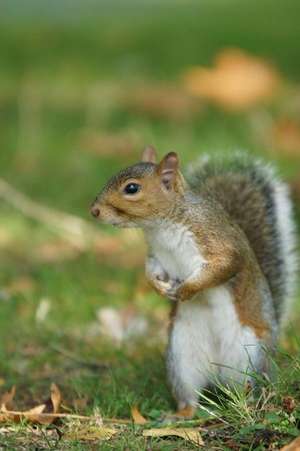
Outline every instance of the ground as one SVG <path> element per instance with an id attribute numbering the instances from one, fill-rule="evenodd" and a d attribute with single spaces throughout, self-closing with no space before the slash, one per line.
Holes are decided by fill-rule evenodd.
<path id="1" fill-rule="evenodd" d="M 297 121 L 300 111 L 299 4 L 296 0 L 245 2 L 216 0 L 212 2 L 154 2 L 143 5 L 130 2 L 112 7 L 109 3 L 85 8 L 78 2 L 78 11 L 56 4 L 44 12 L 31 1 L 26 10 L 19 10 L 15 1 L 5 4 L 0 26 L 0 177 L 36 203 L 24 210 L 24 198 L 14 207 L 15 192 L 8 194 L 0 204 L 0 395 L 16 384 L 16 407 L 26 409 L 47 399 L 50 384 L 55 381 L 64 397 L 61 411 L 93 416 L 100 415 L 119 432 L 109 440 L 91 439 L 91 432 L 75 436 L 80 427 L 68 418 L 47 427 L 25 423 L 0 423 L 0 449 L 160 449 L 169 450 L 198 448 L 191 441 L 178 438 L 144 438 L 142 429 L 160 426 L 159 417 L 175 408 L 165 378 L 164 353 L 169 305 L 146 285 L 143 266 L 144 247 L 140 233 L 113 230 L 95 225 L 89 215 L 89 205 L 106 180 L 117 170 L 137 161 L 144 144 L 154 144 L 161 154 L 176 149 L 184 165 L 201 153 L 245 149 L 274 163 L 293 189 L 297 219 L 299 215 L 300 134 Z M 279 448 L 300 434 L 300 347 L 299 342 L 300 302 L 296 303 L 291 320 L 274 361 L 279 377 L 273 382 L 259 378 L 261 397 L 221 391 L 198 411 L 196 421 L 187 424 L 199 428 L 207 449 L 262 450 Z M 272 63 L 283 83 L 276 98 L 239 110 L 232 110 L 187 96 L 183 88 L 183 74 L 192 65 L 212 65 L 216 53 L 231 47 L 239 48 Z M 82 218 L 88 224 L 82 233 L 73 237 L 58 211 Z M 120 335 L 112 339 L 104 328 L 107 312 L 104 308 L 115 309 Z M 130 419 L 131 408 L 136 405 L 149 422 L 144 426 L 118 423 L 120 419 Z M 38 209 L 39 204 L 55 210 L 53 222 Z"/>

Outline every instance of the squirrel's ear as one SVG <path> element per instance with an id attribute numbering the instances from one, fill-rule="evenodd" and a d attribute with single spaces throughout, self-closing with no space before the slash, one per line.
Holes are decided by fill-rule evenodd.
<path id="1" fill-rule="evenodd" d="M 162 183 L 164 184 L 167 189 L 170 189 L 175 181 L 179 164 L 178 155 L 174 152 L 170 152 L 163 158 L 159 165 L 158 171 L 160 175 Z"/>
<path id="2" fill-rule="evenodd" d="M 151 146 L 147 146 L 143 151 L 142 156 L 142 162 L 156 163 L 156 152 L 155 148 Z"/>

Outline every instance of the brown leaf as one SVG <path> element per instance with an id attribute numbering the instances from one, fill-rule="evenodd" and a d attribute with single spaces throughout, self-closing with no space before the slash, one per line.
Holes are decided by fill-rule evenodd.
<path id="1" fill-rule="evenodd" d="M 16 388 L 17 387 L 13 386 L 10 391 L 4 392 L 0 399 L 0 408 L 2 409 L 3 405 L 4 407 L 4 408 L 8 409 L 12 408 L 13 402 L 14 397 L 16 392 Z"/>
<path id="2" fill-rule="evenodd" d="M 298 437 L 289 444 L 283 447 L 280 451 L 300 451 L 300 437 Z"/>
<path id="3" fill-rule="evenodd" d="M 50 424 L 54 422 L 57 418 L 56 414 L 58 414 L 59 409 L 61 402 L 61 393 L 56 384 L 51 384 L 51 410 L 48 414 L 44 412 L 47 406 L 47 403 L 36 406 L 26 411 L 15 411 L 7 409 L 7 402 L 1 404 L 0 413 L 0 421 L 5 421 L 12 420 L 18 423 L 22 419 L 26 419 L 34 423 L 45 424 Z M 14 394 L 11 393 L 9 398 L 9 394 L 6 398 L 8 401 L 12 400 Z"/>
<path id="4" fill-rule="evenodd" d="M 138 409 L 138 407 L 137 406 L 133 406 L 131 409 L 131 414 L 134 424 L 138 425 L 142 425 L 146 423 L 147 423 L 147 421 L 142 415 Z"/>
<path id="5" fill-rule="evenodd" d="M 47 411 L 40 412 L 44 414 L 39 416 L 35 418 L 35 421 L 42 424 L 49 424 L 53 423 L 56 419 L 55 415 L 59 412 L 60 405 L 62 399 L 60 391 L 56 384 L 52 383 L 50 389 L 50 400 L 46 401 L 45 406 L 45 410 Z M 46 415 L 49 413 L 51 415 Z"/>
<path id="6" fill-rule="evenodd" d="M 57 413 L 59 410 L 60 405 L 62 400 L 61 393 L 58 387 L 55 383 L 52 383 L 51 386 L 50 391 L 51 389 L 51 399 L 53 407 L 53 413 Z"/>
<path id="7" fill-rule="evenodd" d="M 247 109 L 271 97 L 279 84 L 279 74 L 266 62 L 262 59 L 251 55 L 239 49 L 225 49 L 216 56 L 214 67 L 210 68 L 200 67 L 195 67 L 185 72 L 183 79 L 184 85 L 188 92 L 196 96 L 204 98 L 224 108 L 238 111 Z"/>
<path id="8" fill-rule="evenodd" d="M 4 422 L 11 421 L 19 422 L 20 420 L 20 412 L 18 412 L 18 413 L 7 409 L 5 405 L 6 404 L 2 404 L 0 408 L 0 422 Z"/>
<path id="9" fill-rule="evenodd" d="M 291 396 L 287 396 L 282 399 L 282 404 L 283 408 L 286 412 L 291 413 L 295 410 L 296 404 L 295 399 Z"/>
<path id="10" fill-rule="evenodd" d="M 182 438 L 187 441 L 189 441 L 198 446 L 203 446 L 204 444 L 198 429 L 192 428 L 175 428 L 177 429 L 169 428 L 156 428 L 143 431 L 143 437 L 161 437 L 176 436 Z"/>
<path id="11" fill-rule="evenodd" d="M 44 404 L 40 405 L 39 405 L 32 408 L 27 411 L 23 412 L 23 414 L 24 418 L 34 423 L 46 424 L 50 424 L 49 421 L 45 421 L 45 422 L 41 420 L 41 414 L 44 412 L 46 405 Z"/>

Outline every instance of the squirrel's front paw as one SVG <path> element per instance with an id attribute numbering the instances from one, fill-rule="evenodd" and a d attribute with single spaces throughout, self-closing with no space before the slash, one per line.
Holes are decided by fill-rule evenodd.
<path id="1" fill-rule="evenodd" d="M 170 279 L 167 281 L 156 279 L 155 282 L 155 286 L 158 292 L 163 296 L 168 298 L 173 301 L 177 301 L 177 291 L 179 284 L 179 282 L 175 280 Z"/>

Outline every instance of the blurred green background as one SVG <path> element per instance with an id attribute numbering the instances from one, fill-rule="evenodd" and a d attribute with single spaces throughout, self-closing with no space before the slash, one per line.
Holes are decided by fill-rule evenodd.
<path id="1" fill-rule="evenodd" d="M 129 405 L 138 400 L 144 410 L 172 408 L 171 399 L 166 386 L 162 386 L 164 335 L 156 332 L 165 328 L 168 305 L 151 291 L 144 282 L 143 263 L 144 248 L 139 234 L 95 226 L 89 214 L 89 205 L 106 180 L 116 171 L 137 161 L 145 144 L 155 145 L 161 155 L 170 150 L 177 150 L 184 165 L 200 154 L 245 149 L 275 163 L 290 185 L 297 211 L 300 204 L 300 5 L 298 0 L 227 0 L 121 1 L 71 0 L 36 1 L 2 0 L 0 7 L 0 177 L 27 197 L 16 200 L 16 193 L 0 185 L 0 379 L 4 389 L 15 383 L 21 388 L 21 403 L 40 398 L 51 380 L 60 381 L 66 400 L 88 397 L 87 409 L 99 405 L 105 415 L 128 416 Z M 256 83 L 260 84 L 261 68 L 253 67 L 253 94 L 242 106 L 230 101 L 237 67 L 249 74 L 245 61 L 263 68 L 268 74 L 262 88 L 268 93 L 255 98 Z M 197 94 L 188 87 L 187 76 L 192 67 L 207 67 L 211 93 Z M 111 362 L 112 370 L 100 374 L 77 366 L 76 359 Z M 105 328 L 114 325 L 101 308 L 114 308 L 122 338 L 111 337 L 117 345 L 112 345 Z M 80 228 L 77 242 L 59 212 L 75 215 L 86 222 L 75 225 Z M 231 53 L 225 70 L 219 67 L 219 78 L 215 81 L 216 57 L 236 48 L 240 53 Z M 283 343 L 284 350 L 294 354 L 300 351 L 292 333 Z M 131 348 L 125 339 L 131 321 L 138 321 L 132 329 L 137 344 Z M 224 81 L 229 83 L 225 102 L 217 92 Z M 49 218 L 42 207 L 50 208 L 56 225 Z M 194 82 L 201 86 L 201 79 L 194 74 Z M 296 312 L 293 321 L 299 326 L 299 316 Z M 36 203 L 27 206 L 28 198 Z M 251 73 L 246 85 L 252 84 Z"/>

